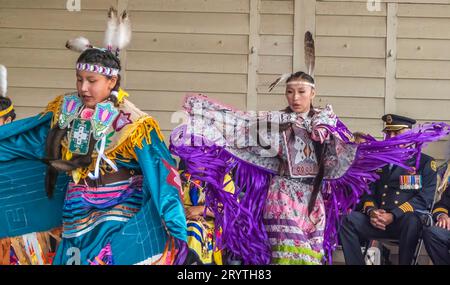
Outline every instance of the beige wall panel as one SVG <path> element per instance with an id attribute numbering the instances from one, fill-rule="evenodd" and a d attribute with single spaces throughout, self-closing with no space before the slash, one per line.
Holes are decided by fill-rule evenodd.
<path id="1" fill-rule="evenodd" d="M 260 50 L 259 55 L 285 55 L 292 56 L 293 52 L 292 48 L 293 44 L 293 36 L 280 36 L 264 35 L 260 37 Z"/>
<path id="2" fill-rule="evenodd" d="M 36 9 L 66 9 L 67 0 L 0 0 L 0 8 L 13 8 Z M 81 0 L 81 9 L 92 10 L 94 9 L 99 10 L 97 9 L 103 10 L 107 9 L 112 5 L 117 7 L 118 0 L 93 0 L 85 1 Z"/>
<path id="3" fill-rule="evenodd" d="M 247 79 L 246 75 L 225 74 L 193 73 L 169 72 L 156 72 L 128 71 L 127 74 L 128 78 L 127 85 L 127 89 L 148 90 L 152 90 L 192 92 L 218 92 L 245 93 L 247 90 Z"/>
<path id="4" fill-rule="evenodd" d="M 409 79 L 397 79 L 397 85 L 396 94 L 397 98 L 426 99 L 435 99 L 450 100 L 450 80 L 431 80 Z"/>
<path id="5" fill-rule="evenodd" d="M 398 113 L 406 116 L 410 116 L 418 120 L 435 120 L 439 121 L 444 120 L 450 120 L 450 97 L 449 100 L 430 100 L 408 99 L 398 99 Z"/>
<path id="6" fill-rule="evenodd" d="M 344 3 L 338 2 L 334 2 L 318 1 L 316 5 L 316 15 L 336 15 L 373 16 L 386 16 L 386 4 L 384 3 L 380 5 L 381 11 L 368 11 L 366 3 L 358 3 L 350 2 Z"/>
<path id="7" fill-rule="evenodd" d="M 133 30 L 140 32 L 155 32 L 178 33 L 195 33 L 226 34 L 249 34 L 248 26 L 249 16 L 245 14 L 204 13 L 172 12 L 147 12 L 135 11 L 133 14 Z"/>
<path id="8" fill-rule="evenodd" d="M 293 35 L 293 15 L 280 15 L 262 14 L 260 17 L 260 35 L 266 35 L 268 34 L 273 35 Z"/>
<path id="9" fill-rule="evenodd" d="M 294 14 L 294 1 L 290 0 L 291 1 L 272 1 L 262 0 L 260 6 L 260 10 L 261 14 Z"/>
<path id="10" fill-rule="evenodd" d="M 369 58 L 385 58 L 386 40 L 382 38 L 368 38 L 346 37 L 323 37 L 319 36 L 321 37 L 316 37 L 316 56 L 352 57 Z"/>
<path id="11" fill-rule="evenodd" d="M 397 71 L 397 78 L 422 79 L 450 79 L 450 61 L 436 61 L 414 60 L 398 60 Z"/>
<path id="12" fill-rule="evenodd" d="M 420 17 L 439 18 L 443 17 L 444 18 L 450 18 L 450 5 L 440 5 L 418 4 L 399 4 L 398 15 L 400 17 Z M 427 3 L 427 1 L 423 1 L 423 3 Z"/>
<path id="13" fill-rule="evenodd" d="M 8 81 L 9 87 L 22 87 L 45 88 L 58 88 L 67 89 L 76 88 L 76 77 L 75 70 L 67 69 L 48 69 L 44 70 L 37 68 L 8 68 Z"/>
<path id="14" fill-rule="evenodd" d="M 248 36 L 240 35 L 219 35 L 197 34 L 185 34 L 163 33 L 149 33 L 135 32 L 128 51 L 158 51 L 177 52 L 210 53 L 233 54 L 248 54 Z"/>
<path id="15" fill-rule="evenodd" d="M 70 92 L 76 91 L 75 80 L 74 81 L 74 88 L 61 89 L 55 88 L 56 89 L 44 88 L 34 88 L 12 87 L 7 90 L 9 95 L 13 100 L 15 106 L 34 107 L 40 107 L 44 108 L 48 103 L 58 96 Z"/>
<path id="16" fill-rule="evenodd" d="M 419 39 L 399 39 L 397 43 L 398 45 L 398 50 L 397 59 L 414 59 L 437 60 L 450 60 L 450 40 Z"/>
<path id="17" fill-rule="evenodd" d="M 450 39 L 450 29 L 446 28 L 450 26 L 450 18 L 401 18 L 400 16 L 399 21 L 398 32 L 399 38 L 424 39 Z"/>
<path id="18" fill-rule="evenodd" d="M 259 60 L 259 64 L 258 73 L 261 74 L 282 74 L 293 71 L 292 70 L 292 57 L 290 56 L 260 56 Z"/>
<path id="19" fill-rule="evenodd" d="M 9 68 L 14 67 L 48 68 L 64 68 L 74 70 L 76 61 L 80 54 L 67 50 L 30 49 L 8 48 L 0 48 L 0 63 L 3 64 Z"/>
<path id="20" fill-rule="evenodd" d="M 315 74 L 319 76 L 335 76 L 342 77 L 340 76 L 361 77 L 367 77 L 384 78 L 386 73 L 385 66 L 385 61 L 381 59 L 348 58 L 317 57 L 316 62 L 316 69 Z"/>
<path id="21" fill-rule="evenodd" d="M 384 79 L 378 78 L 368 78 L 336 77 L 316 76 L 315 80 L 317 84 L 317 88 L 319 95 L 332 96 L 347 97 L 370 97 L 383 98 L 385 90 L 385 84 Z"/>
<path id="22" fill-rule="evenodd" d="M 228 73 L 241 74 L 247 74 L 247 55 L 231 55 L 209 54 L 177 53 L 149 52 L 135 52 L 129 51 L 127 54 L 127 70 L 160 71 L 194 72 Z"/>
<path id="23" fill-rule="evenodd" d="M 38 29 L 65 30 L 103 31 L 104 31 L 106 24 L 106 16 L 104 11 L 99 11 L 83 10 L 80 12 L 69 12 L 66 10 L 38 10 L 38 12 L 34 9 L 0 9 L 0 28 L 15 28 Z"/>
<path id="24" fill-rule="evenodd" d="M 147 110 L 168 111 L 176 111 L 182 109 L 183 100 L 186 94 L 185 92 L 159 91 L 142 91 L 128 90 L 130 94 L 130 100 L 136 105 L 140 108 Z M 211 98 L 215 99 L 226 104 L 232 105 L 233 107 L 241 109 L 245 109 L 246 93 L 217 93 L 209 92 L 204 94 Z"/>
<path id="25" fill-rule="evenodd" d="M 316 36 L 344 36 L 377 37 L 386 37 L 386 19 L 383 17 L 374 17 L 352 16 L 316 16 Z"/>
<path id="26" fill-rule="evenodd" d="M 221 1 L 213 0 L 143 0 L 129 0 L 128 7 L 129 11 L 168 11 L 191 12 L 207 12 L 230 13 L 248 13 L 249 9 L 249 0 L 219 0 Z"/>
<path id="27" fill-rule="evenodd" d="M 104 32 L 70 31 L 46 30 L 17 29 L 5 28 L 0 28 L 0 47 L 29 48 L 42 48 L 66 50 L 65 45 L 67 40 L 81 35 L 89 39 L 94 45 L 99 45 L 103 42 Z"/>
<path id="28" fill-rule="evenodd" d="M 370 119 L 354 118 L 350 118 L 342 117 L 338 114 L 339 118 L 341 119 L 351 132 L 360 132 L 367 133 L 375 137 L 379 138 L 383 136 L 382 131 L 383 127 L 383 123 L 381 119 Z"/>

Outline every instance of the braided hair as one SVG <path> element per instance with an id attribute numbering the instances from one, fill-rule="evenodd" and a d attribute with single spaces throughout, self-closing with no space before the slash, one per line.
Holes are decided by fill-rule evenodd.
<path id="1" fill-rule="evenodd" d="M 313 144 L 317 160 L 318 166 L 318 173 L 315 178 L 313 185 L 313 190 L 310 199 L 308 203 L 308 212 L 310 213 L 313 211 L 318 194 L 319 194 L 324 176 L 325 167 L 324 166 L 324 158 L 326 150 L 325 145 L 317 141 L 313 141 Z M 315 84 L 313 77 L 306 73 L 301 71 L 299 71 L 292 74 L 286 81 L 286 83 L 296 80 L 303 80 L 311 84 Z M 292 126 L 292 123 L 289 123 L 282 125 L 280 129 L 283 131 Z M 310 111 L 308 116 L 314 116 L 314 111 L 313 106 L 311 101 Z M 291 108 L 288 106 L 284 111 L 288 112 L 292 112 Z"/>

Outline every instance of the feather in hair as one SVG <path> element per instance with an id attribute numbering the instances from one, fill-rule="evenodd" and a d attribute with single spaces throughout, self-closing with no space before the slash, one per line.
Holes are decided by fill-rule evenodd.
<path id="1" fill-rule="evenodd" d="M 6 97 L 7 91 L 7 70 L 5 66 L 4 65 L 0 65 L 0 96 L 5 97 Z"/>
<path id="2" fill-rule="evenodd" d="M 121 50 L 125 48 L 130 43 L 131 39 L 131 26 L 128 14 L 129 13 L 125 10 L 122 14 L 120 18 L 120 22 L 118 30 L 118 33 L 116 37 L 116 46 L 117 50 L 116 51 L 117 53 Z"/>
<path id="3" fill-rule="evenodd" d="M 117 48 L 115 41 L 116 36 L 117 37 L 119 25 L 118 13 L 116 9 L 113 7 L 111 7 L 108 12 L 108 18 L 107 27 L 105 32 L 104 45 L 107 49 L 112 50 L 113 48 Z"/>
<path id="4" fill-rule="evenodd" d="M 87 49 L 92 47 L 88 39 L 80 36 L 73 39 L 67 41 L 66 44 L 66 48 L 67 48 L 73 51 L 82 53 L 83 52 Z"/>
<path id="5" fill-rule="evenodd" d="M 269 92 L 270 92 L 279 84 L 286 81 L 292 74 L 290 73 L 287 73 L 283 74 L 272 83 L 269 87 Z"/>
<path id="6" fill-rule="evenodd" d="M 304 44 L 305 60 L 305 64 L 307 71 L 310 76 L 313 76 L 314 71 L 315 67 L 315 45 L 314 40 L 312 35 L 308 30 L 305 34 Z"/>

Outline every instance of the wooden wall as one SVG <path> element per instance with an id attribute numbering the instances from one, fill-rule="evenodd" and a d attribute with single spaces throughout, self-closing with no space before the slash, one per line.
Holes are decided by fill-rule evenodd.
<path id="1" fill-rule="evenodd" d="M 19 118 L 38 113 L 52 97 L 75 88 L 74 63 L 78 55 L 64 48 L 67 39 L 80 35 L 88 37 L 95 45 L 101 45 L 108 6 L 130 9 L 133 27 L 133 43 L 122 55 L 124 70 L 123 86 L 132 94 L 132 101 L 158 119 L 166 136 L 176 124 L 171 123 L 172 113 L 179 109 L 185 92 L 201 92 L 240 109 L 277 110 L 285 107 L 284 86 L 277 87 L 270 95 L 267 90 L 268 86 L 279 74 L 303 69 L 303 35 L 306 30 L 312 31 L 316 41 L 316 78 L 319 96 L 315 99 L 315 105 L 332 104 L 336 112 L 352 130 L 368 132 L 377 137 L 381 136 L 382 123 L 379 117 L 389 112 L 411 116 L 421 121 L 450 121 L 450 0 L 381 1 L 378 11 L 368 9 L 366 0 L 102 0 L 81 0 L 81 11 L 68 12 L 65 0 L 0 0 L 0 62 L 9 68 L 9 94 L 16 103 Z M 446 158 L 445 140 L 432 145 L 426 151 L 440 160 Z"/>

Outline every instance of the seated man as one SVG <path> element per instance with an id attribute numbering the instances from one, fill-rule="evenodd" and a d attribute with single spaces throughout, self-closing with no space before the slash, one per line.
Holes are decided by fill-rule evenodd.
<path id="1" fill-rule="evenodd" d="M 422 228 L 422 224 L 418 212 L 425 211 L 430 208 L 433 201 L 436 184 L 436 162 L 429 155 L 421 154 L 419 166 L 414 172 L 410 172 L 400 167 L 393 165 L 387 165 L 377 172 L 380 176 L 379 180 L 371 185 L 372 194 L 362 197 L 363 208 L 361 212 L 353 211 L 344 219 L 339 233 L 343 249 L 346 264 L 363 265 L 364 259 L 360 245 L 360 241 L 375 239 L 399 239 L 399 264 L 411 265 Z M 385 115 L 382 119 L 386 124 L 383 132 L 389 137 L 396 136 L 410 129 L 416 121 L 412 119 L 395 115 Z M 406 163 L 411 166 L 415 166 L 417 158 L 415 156 Z"/>
<path id="2" fill-rule="evenodd" d="M 450 219 L 448 214 L 450 207 L 450 196 L 449 185 L 450 167 L 448 167 L 441 184 L 445 186 L 441 199 L 435 206 L 433 210 L 433 218 L 436 222 L 435 226 L 424 229 L 423 236 L 426 249 L 430 257 L 435 265 L 450 265 L 450 256 L 449 252 L 450 246 Z"/>

